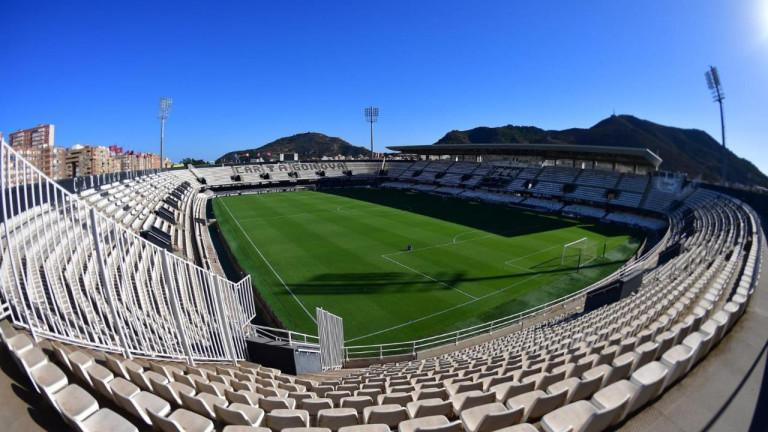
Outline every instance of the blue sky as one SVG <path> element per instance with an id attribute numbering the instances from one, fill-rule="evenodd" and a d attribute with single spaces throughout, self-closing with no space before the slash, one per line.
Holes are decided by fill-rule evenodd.
<path id="1" fill-rule="evenodd" d="M 764 172 L 768 172 L 768 153 L 763 146 L 768 126 L 768 0 L 594 1 L 406 1 L 402 2 L 260 1 L 83 2 L 4 0 L 0 4 L 0 129 L 3 133 L 45 122 L 56 124 L 56 144 L 116 144 L 142 151 L 158 151 L 158 125 L 156 120 L 158 97 L 167 94 L 175 99 L 167 130 L 168 155 L 175 159 L 188 156 L 212 159 L 229 150 L 257 146 L 289 134 L 317 130 L 367 147 L 368 131 L 361 110 L 371 103 L 381 108 L 376 146 L 432 143 L 448 131 L 484 125 L 525 124 L 547 128 L 588 127 L 616 111 L 664 124 L 703 129 L 719 139 L 718 115 L 702 77 L 709 63 L 718 66 L 726 89 L 727 144 L 738 154 L 752 159 Z"/>

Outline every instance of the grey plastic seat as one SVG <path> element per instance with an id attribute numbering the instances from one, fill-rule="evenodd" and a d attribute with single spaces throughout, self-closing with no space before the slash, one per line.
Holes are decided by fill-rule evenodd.
<path id="1" fill-rule="evenodd" d="M 69 353 L 68 358 L 73 373 L 84 382 L 92 387 L 92 383 L 89 376 L 86 371 L 87 368 L 95 363 L 95 360 L 89 355 L 81 351 L 76 351 Z"/>
<path id="2" fill-rule="evenodd" d="M 654 361 L 643 366 L 632 374 L 630 381 L 638 387 L 638 391 L 631 401 L 630 412 L 634 412 L 643 406 L 651 400 L 659 396 L 662 391 L 669 370 L 665 365 L 660 362 Z"/>
<path id="3" fill-rule="evenodd" d="M 497 432 L 540 432 L 532 424 L 526 423 L 522 423 L 520 424 L 503 428 L 496 431 Z"/>
<path id="4" fill-rule="evenodd" d="M 356 410 L 361 416 L 365 407 L 374 405 L 373 399 L 368 396 L 348 396 L 340 400 L 340 407 L 345 408 L 352 408 Z"/>
<path id="5" fill-rule="evenodd" d="M 227 389 L 225 392 L 225 399 L 230 403 L 241 403 L 258 407 L 261 396 L 257 393 L 250 391 L 246 390 L 242 390 L 236 391 Z"/>
<path id="6" fill-rule="evenodd" d="M 461 414 L 461 420 L 464 426 L 465 432 L 490 432 L 519 423 L 523 419 L 524 407 L 520 407 L 516 409 L 508 409 L 502 404 L 498 402 L 493 403 L 482 405 L 464 410 Z"/>
<path id="7" fill-rule="evenodd" d="M 365 425 L 348 426 L 340 428 L 338 432 L 390 432 L 390 427 L 384 424 L 363 424 Z"/>
<path id="8" fill-rule="evenodd" d="M 483 391 L 483 383 L 479 381 L 471 382 L 452 383 L 445 386 L 445 388 L 449 396 L 452 396 L 474 390 Z"/>
<path id="9" fill-rule="evenodd" d="M 333 408 L 329 409 L 324 409 L 318 412 L 317 419 L 317 426 L 327 428 L 334 432 L 338 431 L 339 428 L 346 426 L 352 426 L 360 423 L 358 412 L 353 408 Z"/>
<path id="10" fill-rule="evenodd" d="M 134 384 L 138 385 L 141 389 L 149 392 L 153 392 L 152 382 L 168 382 L 166 377 L 156 372 L 152 371 L 143 371 L 131 369 L 127 369 L 130 379 Z M 74 364 L 72 368 L 75 368 Z"/>
<path id="11" fill-rule="evenodd" d="M 182 402 L 182 406 L 187 409 L 212 419 L 217 418 L 213 407 L 216 405 L 227 406 L 227 401 L 223 398 L 207 393 L 202 392 L 195 395 L 188 395 L 184 393 L 180 394 Z"/>
<path id="12" fill-rule="evenodd" d="M 631 402 L 639 390 L 637 385 L 627 380 L 620 380 L 603 388 L 594 394 L 591 401 L 598 409 L 602 411 L 609 410 L 615 413 L 610 425 L 615 425 L 625 418 L 631 405 Z"/>
<path id="13" fill-rule="evenodd" d="M 53 395 L 53 399 L 54 405 L 63 416 L 72 424 L 79 424 L 99 409 L 98 402 L 83 388 L 75 384 L 70 384 L 65 387 Z"/>
<path id="14" fill-rule="evenodd" d="M 320 410 L 333 408 L 333 403 L 330 399 L 324 398 L 316 398 L 312 399 L 305 399 L 300 402 L 298 408 L 301 409 L 306 410 L 311 418 L 316 418 L 316 417 Z"/>
<path id="15" fill-rule="evenodd" d="M 548 394 L 541 390 L 537 390 L 514 397 L 507 401 L 506 406 L 511 410 L 516 410 L 523 407 L 523 416 L 522 421 L 537 420 L 547 413 L 564 405 L 568 394 L 567 389 L 563 389 L 558 393 L 552 394 Z"/>
<path id="16" fill-rule="evenodd" d="M 115 400 L 118 405 L 148 425 L 152 425 L 151 419 L 146 412 L 150 411 L 163 417 L 171 411 L 171 407 L 169 403 L 155 394 L 146 391 L 142 391 L 129 398 L 119 394 L 115 394 Z"/>
<path id="17" fill-rule="evenodd" d="M 415 398 L 416 400 L 431 399 L 435 399 L 435 398 L 443 400 L 449 400 L 448 393 L 443 387 L 437 388 L 425 388 L 421 387 L 423 388 L 417 393 Z"/>
<path id="18" fill-rule="evenodd" d="M 407 403 L 413 401 L 413 397 L 411 393 L 388 393 L 377 396 L 377 400 L 379 405 L 387 405 L 396 404 L 405 407 Z"/>
<path id="19" fill-rule="evenodd" d="M 685 375 L 692 365 L 695 358 L 696 350 L 686 345 L 680 344 L 672 347 L 662 354 L 660 361 L 667 367 L 669 371 L 664 386 L 666 388 L 673 384 Z"/>
<path id="20" fill-rule="evenodd" d="M 259 426 L 261 423 L 264 416 L 264 412 L 263 410 L 248 404 L 237 403 L 233 403 L 228 406 L 218 405 L 214 405 L 214 411 L 218 420 L 225 424 L 251 426 Z"/>
<path id="21" fill-rule="evenodd" d="M 547 393 L 554 394 L 564 390 L 568 391 L 565 404 L 578 400 L 589 398 L 599 389 L 602 383 L 602 377 L 599 376 L 595 378 L 582 380 L 575 377 L 568 378 L 562 381 L 550 385 L 547 389 Z"/>
<path id="22" fill-rule="evenodd" d="M 581 400 L 564 406 L 544 415 L 540 423 L 545 432 L 600 432 L 607 429 L 622 406 L 619 406 L 612 409 L 600 410 L 591 403 L 584 400 Z"/>
<path id="23" fill-rule="evenodd" d="M 182 404 L 180 393 L 184 393 L 188 395 L 195 395 L 195 390 L 194 388 L 180 382 L 172 381 L 164 383 L 153 381 L 152 386 L 156 394 L 176 406 L 181 406 Z"/>
<path id="24" fill-rule="evenodd" d="M 271 428 L 260 426 L 248 426 L 232 425 L 224 426 L 224 429 L 222 429 L 222 432 L 272 432 Z M 300 432 L 308 428 L 287 428 L 282 430 L 288 431 L 295 430 Z M 317 432 L 329 432 L 321 430 Z M 316 431 L 308 431 L 310 432 L 314 432 Z"/>
<path id="25" fill-rule="evenodd" d="M 474 390 L 456 395 L 451 398 L 452 407 L 456 416 L 460 416 L 461 412 L 464 410 L 477 406 L 496 402 L 496 393 L 491 391 L 491 392 L 484 393 L 478 390 Z"/>
<path id="26" fill-rule="evenodd" d="M 115 412 L 107 408 L 101 408 L 77 425 L 84 432 L 101 432 L 105 431 L 114 432 L 138 432 L 138 428 L 129 421 Z"/>
<path id="27" fill-rule="evenodd" d="M 266 415 L 266 423 L 265 425 L 273 431 L 282 431 L 283 429 L 295 427 L 309 427 L 309 414 L 306 410 L 290 409 L 275 409 Z"/>
<path id="28" fill-rule="evenodd" d="M 51 396 L 68 385 L 68 379 L 62 370 L 57 366 L 51 362 L 47 362 L 28 372 L 36 387 L 50 399 L 53 397 Z"/>
<path id="29" fill-rule="evenodd" d="M 632 372 L 643 366 L 648 363 L 655 360 L 659 353 L 659 344 L 655 342 L 648 341 L 641 344 L 636 347 L 635 350 L 637 357 L 633 365 Z"/>
<path id="30" fill-rule="evenodd" d="M 534 389 L 546 389 L 550 385 L 561 380 L 565 379 L 565 370 L 560 370 L 562 371 L 550 373 L 542 372 L 529 376 L 523 379 L 523 383 L 533 381 L 535 384 Z"/>
<path id="31" fill-rule="evenodd" d="M 364 410 L 364 422 L 367 424 L 385 424 L 393 429 L 402 421 L 409 419 L 409 416 L 406 408 L 396 404 L 388 404 L 386 405 L 382 405 L 367 407 Z"/>
<path id="32" fill-rule="evenodd" d="M 406 407 L 411 418 L 438 416 L 440 415 L 450 417 L 453 415 L 453 407 L 450 401 L 445 401 L 435 398 L 433 399 L 426 399 L 409 402 Z"/>
<path id="33" fill-rule="evenodd" d="M 270 412 L 276 409 L 292 409 L 296 408 L 296 403 L 293 399 L 270 396 L 259 399 L 259 407 L 266 412 Z"/>
<path id="34" fill-rule="evenodd" d="M 147 413 L 152 421 L 153 426 L 163 432 L 212 432 L 215 426 L 211 420 L 203 416 L 183 408 L 179 408 L 166 417 L 158 415 L 150 411 Z"/>
<path id="35" fill-rule="evenodd" d="M 285 432 L 331 432 L 331 430 L 327 428 L 323 427 L 315 427 L 309 426 L 311 427 L 296 427 L 286 428 L 281 431 Z M 267 428 L 262 428 L 268 431 L 270 430 Z"/>
<path id="36" fill-rule="evenodd" d="M 515 381 L 510 382 L 505 382 L 494 386 L 489 389 L 489 391 L 494 392 L 496 401 L 502 403 L 515 396 L 535 390 L 535 382 L 531 381 L 523 383 Z"/>
<path id="37" fill-rule="evenodd" d="M 462 425 L 460 421 L 451 422 L 444 416 L 427 416 L 400 422 L 398 426 L 398 432 L 462 432 Z"/>

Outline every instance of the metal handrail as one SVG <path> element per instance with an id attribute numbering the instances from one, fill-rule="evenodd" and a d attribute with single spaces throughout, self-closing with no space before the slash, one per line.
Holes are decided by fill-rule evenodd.
<path id="1" fill-rule="evenodd" d="M 247 324 L 243 326 L 243 330 L 246 337 L 259 337 L 273 341 L 286 343 L 292 346 L 300 346 L 318 349 L 320 348 L 318 336 L 294 331 L 252 324 Z"/>

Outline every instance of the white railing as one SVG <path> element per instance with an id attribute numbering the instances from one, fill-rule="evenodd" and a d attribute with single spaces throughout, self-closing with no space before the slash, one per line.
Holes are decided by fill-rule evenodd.
<path id="1" fill-rule="evenodd" d="M 78 199 L 21 157 L 9 145 L 0 146 L 0 201 L 2 221 L 0 228 L 0 313 L 7 313 L 14 323 L 29 330 L 34 338 L 45 337 L 87 347 L 122 353 L 127 356 L 176 359 L 193 361 L 233 361 L 244 358 L 246 351 L 242 327 L 255 313 L 250 277 L 234 283 L 148 242 Z"/>
<path id="2" fill-rule="evenodd" d="M 320 358 L 323 371 L 343 368 L 344 354 L 343 348 L 344 342 L 343 318 L 337 316 L 320 308 L 316 308 L 316 315 L 318 331 L 318 337 L 320 348 Z"/>
<path id="3" fill-rule="evenodd" d="M 243 331 L 246 337 L 252 338 L 269 340 L 270 341 L 284 343 L 290 346 L 305 350 L 320 351 L 320 342 L 318 336 L 287 330 L 252 324 L 248 324 L 243 327 Z"/>

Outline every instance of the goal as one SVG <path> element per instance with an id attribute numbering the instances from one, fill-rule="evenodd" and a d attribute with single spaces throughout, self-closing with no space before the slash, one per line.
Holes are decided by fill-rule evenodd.
<path id="1" fill-rule="evenodd" d="M 598 258 L 599 254 L 597 242 L 591 240 L 584 236 L 583 238 L 570 242 L 564 245 L 563 246 L 561 258 L 561 266 L 566 267 L 570 267 L 581 268 Z"/>

